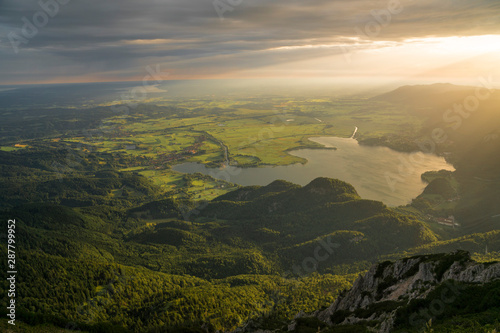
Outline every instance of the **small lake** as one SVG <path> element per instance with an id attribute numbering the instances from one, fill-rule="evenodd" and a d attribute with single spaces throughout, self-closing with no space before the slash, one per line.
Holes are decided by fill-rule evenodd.
<path id="1" fill-rule="evenodd" d="M 309 139 L 328 147 L 334 147 L 338 149 L 300 149 L 289 153 L 307 159 L 309 163 L 286 166 L 272 166 L 249 168 L 241 168 L 230 166 L 223 168 L 208 168 L 198 163 L 186 163 L 175 165 L 171 169 L 184 173 L 194 173 L 198 172 L 241 185 L 266 185 L 275 180 L 282 179 L 304 186 L 317 177 L 323 177 L 336 178 L 352 184 L 362 198 L 381 201 L 390 206 L 405 205 L 422 192 L 426 185 L 420 177 L 423 172 L 444 169 L 454 171 L 454 167 L 446 162 L 444 158 L 432 154 L 416 153 L 401 153 L 386 147 L 375 147 L 359 145 L 355 139 L 334 137 L 319 137 Z"/>

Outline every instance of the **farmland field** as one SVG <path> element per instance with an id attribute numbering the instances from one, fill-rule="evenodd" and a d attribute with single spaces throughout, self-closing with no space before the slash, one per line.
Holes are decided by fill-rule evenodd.
<path id="1" fill-rule="evenodd" d="M 172 165 L 187 162 L 199 162 L 211 167 L 222 166 L 227 163 L 241 167 L 281 166 L 308 162 L 303 158 L 288 153 L 299 148 L 323 148 L 320 144 L 310 141 L 309 137 L 324 136 L 350 137 L 355 127 L 359 128 L 355 138 L 363 140 L 392 135 L 399 138 L 411 138 L 422 126 L 420 119 L 391 104 L 364 99 L 320 99 L 248 98 L 240 100 L 173 100 L 155 101 L 156 105 L 149 105 L 142 111 L 131 114 L 108 117 L 102 121 L 98 135 L 68 136 L 61 139 L 61 143 L 83 145 L 85 149 L 99 152 L 123 154 L 131 158 L 123 170 L 136 172 L 149 178 L 167 191 L 175 191 L 187 186 L 182 175 L 170 169 Z M 190 183 L 186 194 L 192 195 L 194 199 L 209 199 L 225 192 L 229 189 L 216 181 L 200 180 L 200 184 Z"/>

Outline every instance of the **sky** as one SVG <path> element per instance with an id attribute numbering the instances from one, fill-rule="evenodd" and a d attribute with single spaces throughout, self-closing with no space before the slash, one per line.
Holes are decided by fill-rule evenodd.
<path id="1" fill-rule="evenodd" d="M 153 68 L 165 80 L 192 79 L 211 79 L 270 78 L 293 79 L 318 78 L 354 82 L 410 81 L 427 82 L 475 83 L 481 77 L 492 75 L 500 81 L 500 0 L 210 0 L 0 0 L 0 85 L 143 80 Z"/>

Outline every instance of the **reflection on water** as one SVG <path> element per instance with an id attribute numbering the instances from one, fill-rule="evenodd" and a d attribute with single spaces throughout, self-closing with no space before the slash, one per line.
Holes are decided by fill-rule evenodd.
<path id="1" fill-rule="evenodd" d="M 337 178 L 353 185 L 362 198 L 380 200 L 390 206 L 405 205 L 421 193 L 425 186 L 420 177 L 423 172 L 434 170 L 454 170 L 453 166 L 447 163 L 444 158 L 433 155 L 420 153 L 401 153 L 385 147 L 360 146 L 355 139 L 332 137 L 311 138 L 311 140 L 329 147 L 336 147 L 338 150 L 302 149 L 291 152 L 291 154 L 307 159 L 309 163 L 286 166 L 247 168 L 228 167 L 211 169 L 197 163 L 187 163 L 176 165 L 172 169 L 185 173 L 193 173 L 198 172 L 211 175 L 216 178 L 222 179 L 242 185 L 266 185 L 277 179 L 282 179 L 301 185 L 305 185 L 317 177 Z"/>

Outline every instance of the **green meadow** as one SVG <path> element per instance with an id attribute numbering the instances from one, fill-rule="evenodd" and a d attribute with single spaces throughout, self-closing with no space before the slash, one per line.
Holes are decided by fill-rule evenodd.
<path id="1" fill-rule="evenodd" d="M 136 112 L 131 115 L 109 117 L 103 120 L 98 135 L 69 137 L 62 138 L 61 142 L 69 145 L 84 144 L 87 150 L 129 156 L 127 167 L 121 170 L 133 171 L 145 176 L 166 190 L 174 192 L 186 187 L 183 175 L 169 169 L 173 165 L 186 162 L 198 162 L 211 167 L 222 166 L 226 161 L 225 152 L 226 146 L 230 164 L 242 167 L 256 167 L 266 165 L 288 165 L 308 162 L 304 159 L 290 154 L 290 151 L 301 148 L 322 148 L 322 146 L 309 140 L 310 137 L 325 136 L 351 137 L 355 127 L 358 127 L 357 137 L 361 140 L 393 136 L 411 136 L 421 128 L 422 121 L 409 113 L 392 105 L 378 101 L 324 98 L 320 99 L 250 98 L 239 100 L 165 100 L 149 106 L 142 112 Z M 227 192 L 228 188 L 214 180 L 200 180 L 200 183 L 190 183 L 183 195 L 189 196 L 193 199 L 210 199 Z"/>
<path id="2" fill-rule="evenodd" d="M 275 165 L 286 165 L 304 161 L 297 157 L 288 154 L 289 150 L 306 146 L 314 148 L 314 144 L 303 139 L 313 136 L 333 136 L 350 137 L 355 127 L 359 127 L 358 138 L 374 138 L 390 134 L 413 133 L 421 128 L 421 121 L 407 112 L 385 103 L 366 100 L 326 100 L 317 99 L 288 101 L 275 98 L 268 101 L 245 103 L 241 101 L 192 101 L 172 103 L 173 111 L 168 114 L 156 113 L 141 113 L 126 117 L 112 117 L 104 120 L 103 133 L 110 133 L 99 142 L 85 142 L 85 138 L 71 138 L 64 141 L 75 141 L 92 144 L 97 150 L 123 152 L 134 155 L 153 156 L 165 152 L 172 152 L 189 147 L 195 143 L 196 137 L 207 134 L 212 137 L 203 143 L 204 158 L 192 158 L 187 160 L 208 163 L 223 155 L 214 153 L 221 150 L 220 142 L 229 148 L 230 158 L 235 160 L 241 166 L 260 164 Z M 136 145 L 136 150 L 126 149 L 129 145 Z"/>

